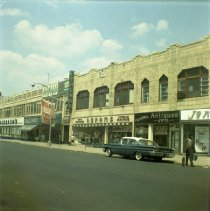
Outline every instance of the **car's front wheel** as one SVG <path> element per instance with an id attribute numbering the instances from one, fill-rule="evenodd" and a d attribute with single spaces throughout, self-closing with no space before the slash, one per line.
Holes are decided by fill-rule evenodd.
<path id="1" fill-rule="evenodd" d="M 142 159 L 142 154 L 140 152 L 136 152 L 135 155 L 135 159 L 139 161 L 140 160 Z"/>
<path id="2" fill-rule="evenodd" d="M 107 148 L 106 151 L 106 155 L 107 157 L 111 157 L 112 156 L 112 152 L 110 148 Z"/>

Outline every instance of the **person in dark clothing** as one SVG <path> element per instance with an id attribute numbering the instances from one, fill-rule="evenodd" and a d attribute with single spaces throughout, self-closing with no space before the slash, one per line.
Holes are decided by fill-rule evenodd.
<path id="1" fill-rule="evenodd" d="M 195 151 L 196 153 L 195 148 L 195 143 L 192 139 L 190 135 L 186 140 L 185 146 L 186 158 L 186 165 L 188 165 L 188 160 L 190 160 L 191 167 L 195 166 L 194 165 L 193 162 L 193 158 Z"/>

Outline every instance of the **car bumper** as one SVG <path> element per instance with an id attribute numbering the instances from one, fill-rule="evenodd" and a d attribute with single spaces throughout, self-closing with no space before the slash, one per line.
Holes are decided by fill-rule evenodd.
<path id="1" fill-rule="evenodd" d="M 175 153 L 165 153 L 164 152 L 163 157 L 168 158 L 173 158 L 175 155 Z"/>
<path id="2" fill-rule="evenodd" d="M 152 151 L 148 153 L 150 154 L 149 155 L 152 157 L 163 157 L 163 153 L 162 152 Z"/>

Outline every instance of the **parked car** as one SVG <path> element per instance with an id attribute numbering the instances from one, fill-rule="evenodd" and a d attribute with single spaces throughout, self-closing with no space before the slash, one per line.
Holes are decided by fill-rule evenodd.
<path id="1" fill-rule="evenodd" d="M 152 141 L 148 139 L 137 137 L 123 137 L 120 141 L 120 143 L 114 144 L 115 143 L 105 144 L 103 146 L 103 150 L 106 154 L 107 157 L 111 157 L 113 154 L 120 155 L 126 157 L 132 157 L 136 159 L 137 160 L 142 160 L 145 158 L 153 158 L 156 160 L 161 161 L 163 157 L 164 158 L 171 158 L 175 156 L 175 149 L 173 148 L 166 147 L 160 146 L 154 141 Z"/>

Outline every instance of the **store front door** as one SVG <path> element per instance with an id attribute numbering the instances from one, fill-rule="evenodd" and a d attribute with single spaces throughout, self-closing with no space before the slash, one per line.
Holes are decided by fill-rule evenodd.
<path id="1" fill-rule="evenodd" d="M 170 147 L 171 147 L 176 149 L 176 153 L 180 153 L 181 147 L 180 135 L 180 131 L 175 129 L 172 129 L 170 132 Z"/>

